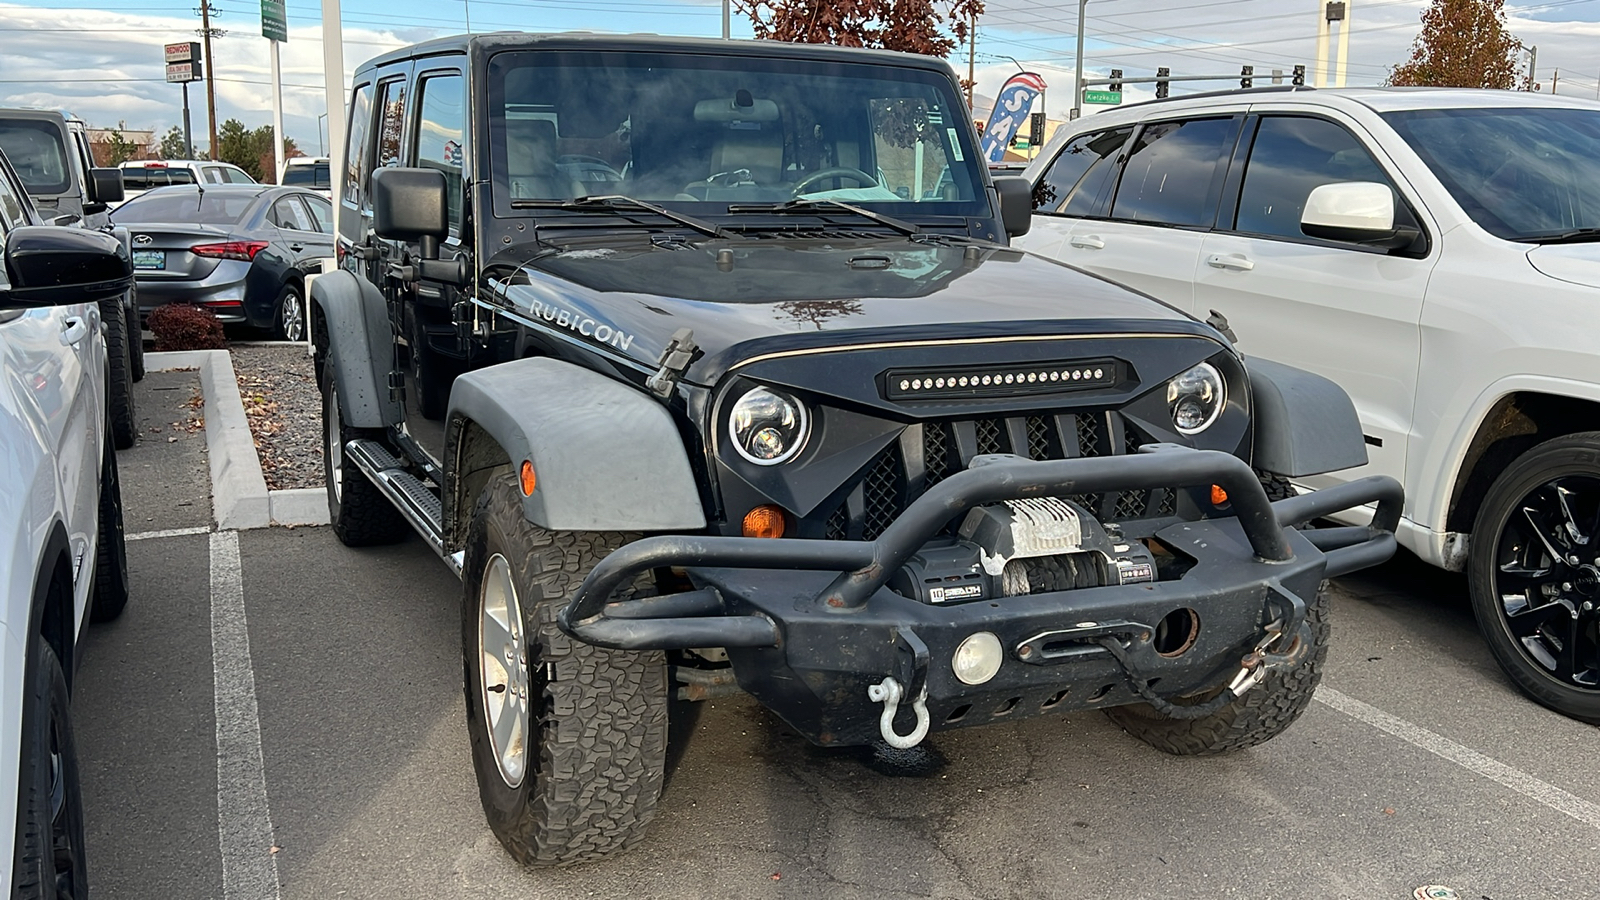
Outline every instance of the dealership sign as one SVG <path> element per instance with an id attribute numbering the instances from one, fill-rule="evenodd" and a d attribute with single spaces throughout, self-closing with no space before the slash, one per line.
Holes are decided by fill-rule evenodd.
<path id="1" fill-rule="evenodd" d="M 164 57 L 166 65 L 166 81 L 170 83 L 185 83 L 203 78 L 200 46 L 198 42 L 181 42 L 164 45 Z"/>
<path id="2" fill-rule="evenodd" d="M 260 5 L 262 29 L 262 36 L 275 41 L 286 42 L 288 38 L 286 16 L 286 5 L 284 0 L 261 0 Z"/>

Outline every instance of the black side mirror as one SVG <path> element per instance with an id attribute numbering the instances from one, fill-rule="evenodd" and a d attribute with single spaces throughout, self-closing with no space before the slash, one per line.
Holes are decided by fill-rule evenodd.
<path id="1" fill-rule="evenodd" d="M 92 203 L 105 204 L 122 202 L 125 196 L 122 170 L 118 168 L 93 168 L 88 171 L 87 200 Z"/>
<path id="2" fill-rule="evenodd" d="M 424 168 L 381 168 L 371 174 L 370 189 L 374 219 L 374 230 L 379 237 L 403 241 L 418 241 L 419 255 L 424 260 L 437 259 L 439 242 L 448 235 L 448 187 L 443 171 Z"/>
<path id="3" fill-rule="evenodd" d="M 1008 237 L 1019 237 L 1028 233 L 1031 228 L 1033 210 L 1031 186 L 1027 179 L 1021 176 L 995 176 L 993 182 L 999 199 L 1002 224 Z"/>
<path id="4" fill-rule="evenodd" d="M 93 302 L 123 295 L 133 284 L 130 258 L 121 241 L 103 232 L 53 226 L 26 226 L 14 229 L 6 238 L 4 246 L 4 266 L 7 285 L 0 284 L 0 309 L 16 309 Z"/>

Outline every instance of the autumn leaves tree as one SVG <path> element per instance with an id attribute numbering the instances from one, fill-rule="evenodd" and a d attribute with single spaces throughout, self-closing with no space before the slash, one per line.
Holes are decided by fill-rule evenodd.
<path id="1" fill-rule="evenodd" d="M 944 57 L 967 38 L 971 21 L 984 12 L 984 0 L 734 0 L 737 7 L 750 18 L 757 39 L 885 49 Z"/>
<path id="2" fill-rule="evenodd" d="M 1503 0 L 1434 0 L 1421 16 L 1422 30 L 1413 43 L 1410 60 L 1392 70 L 1387 84 L 1398 86 L 1435 86 L 1501 89 L 1530 89 L 1518 57 L 1523 44 L 1507 30 Z"/>

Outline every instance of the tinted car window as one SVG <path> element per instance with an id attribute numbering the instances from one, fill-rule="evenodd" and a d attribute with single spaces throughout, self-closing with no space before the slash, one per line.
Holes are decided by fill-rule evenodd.
<path id="1" fill-rule="evenodd" d="M 130 167 L 122 169 L 126 190 L 146 190 L 164 186 L 190 184 L 195 182 L 194 174 L 191 170 L 160 167 Z"/>
<path id="2" fill-rule="evenodd" d="M 255 204 L 258 196 L 254 193 L 233 193 L 221 194 L 216 191 L 192 191 L 181 189 L 174 189 L 169 191 L 158 191 L 142 195 L 117 208 L 110 216 L 111 221 L 118 223 L 142 223 L 147 222 L 166 223 L 237 224 Z"/>
<path id="3" fill-rule="evenodd" d="M 1114 177 L 1116 157 L 1131 133 L 1132 126 L 1080 136 L 1069 142 L 1049 168 L 1035 191 L 1034 206 L 1041 211 L 1073 215 L 1090 215 L 1097 210 L 1105 189 Z"/>
<path id="4" fill-rule="evenodd" d="M 242 170 L 233 168 L 223 168 L 222 172 L 226 183 L 243 184 L 252 184 L 257 182 Z"/>
<path id="5" fill-rule="evenodd" d="M 1129 151 L 1113 204 L 1112 217 L 1131 221 L 1180 226 L 1208 225 L 1212 219 L 1211 188 L 1214 178 L 1232 144 L 1238 124 L 1232 119 L 1202 119 L 1198 120 L 1152 123 L 1144 128 Z"/>
<path id="6" fill-rule="evenodd" d="M 385 84 L 381 110 L 381 121 L 377 144 L 377 167 L 400 166 L 400 157 L 405 106 L 406 86 L 405 81 L 393 81 Z"/>
<path id="7" fill-rule="evenodd" d="M 209 183 L 224 183 L 224 177 L 220 167 L 213 166 L 203 167 L 203 176 L 205 181 Z"/>
<path id="8" fill-rule="evenodd" d="M 10 181 L 0 171 L 0 236 L 6 234 L 13 228 L 27 224 L 22 200 L 17 194 Z"/>
<path id="9" fill-rule="evenodd" d="M 1357 181 L 1390 184 L 1389 179 L 1367 150 L 1345 128 L 1318 118 L 1274 116 L 1262 118 L 1245 171 L 1236 221 L 1236 230 L 1247 233 L 1296 238 L 1303 237 L 1299 219 L 1310 192 L 1322 184 Z"/>
<path id="10" fill-rule="evenodd" d="M 333 210 L 330 202 L 320 197 L 302 197 L 309 209 L 316 226 L 315 230 L 330 235 L 333 231 Z"/>
<path id="11" fill-rule="evenodd" d="M 274 203 L 272 218 L 275 224 L 283 228 L 302 231 L 317 231 L 304 207 L 295 197 L 285 197 Z"/>
<path id="12" fill-rule="evenodd" d="M 461 220 L 462 173 L 464 154 L 464 79 L 458 75 L 427 77 L 421 83 L 421 95 L 417 141 L 417 166 L 438 169 L 446 175 L 450 225 L 458 231 Z"/>
<path id="13" fill-rule="evenodd" d="M 361 86 L 356 92 L 352 108 L 345 164 L 346 170 L 343 184 L 344 202 L 356 204 L 361 196 L 362 179 L 368 167 L 370 149 L 369 132 L 373 88 L 370 84 Z"/>
<path id="14" fill-rule="evenodd" d="M 71 181 L 71 171 L 60 130 L 50 122 L 21 119 L 0 119 L 0 151 L 4 152 L 26 188 L 34 194 L 54 194 L 67 192 Z"/>
<path id="15" fill-rule="evenodd" d="M 312 188 L 326 188 L 330 186 L 330 165 L 320 163 L 311 165 L 290 165 L 286 167 L 281 184 L 288 186 L 298 186 Z"/>

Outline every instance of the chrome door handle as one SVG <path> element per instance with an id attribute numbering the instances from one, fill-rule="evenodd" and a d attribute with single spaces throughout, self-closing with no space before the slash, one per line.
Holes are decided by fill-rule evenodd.
<path id="1" fill-rule="evenodd" d="M 68 317 L 63 321 L 60 338 L 62 345 L 75 345 L 86 337 L 89 331 L 86 321 L 81 317 Z"/>
<path id="2" fill-rule="evenodd" d="M 1072 237 L 1069 242 L 1074 248 L 1097 250 L 1104 249 L 1105 245 L 1104 241 L 1100 237 L 1093 235 L 1085 235 Z"/>
<path id="3" fill-rule="evenodd" d="M 1240 254 L 1213 254 L 1207 258 L 1207 264 L 1215 268 L 1239 271 L 1251 271 L 1254 267 L 1254 262 Z"/>

